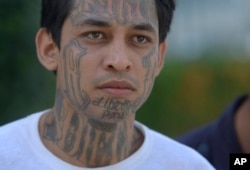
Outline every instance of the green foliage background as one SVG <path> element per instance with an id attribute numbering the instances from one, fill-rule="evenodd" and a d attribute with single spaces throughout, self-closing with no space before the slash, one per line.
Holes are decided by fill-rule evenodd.
<path id="1" fill-rule="evenodd" d="M 250 62 L 247 60 L 223 59 L 216 59 L 222 54 L 216 54 L 219 56 L 213 55 L 205 56 L 211 60 L 206 59 L 186 61 L 177 61 L 171 60 L 167 62 L 161 75 L 157 79 L 152 94 L 149 99 L 139 112 L 137 118 L 141 120 L 153 128 L 171 136 L 175 136 L 185 132 L 188 130 L 209 122 L 218 117 L 226 106 L 235 98 L 241 95 L 249 92 L 250 76 L 249 77 L 250 69 Z"/>
<path id="2" fill-rule="evenodd" d="M 237 60 L 237 55 L 234 59 L 228 54 L 220 52 L 212 52 L 214 53 L 205 54 L 198 60 L 176 60 L 168 57 L 172 54 L 167 54 L 165 67 L 160 75 L 156 80 L 155 86 L 149 99 L 141 109 L 137 112 L 137 119 L 152 128 L 170 136 L 176 136 L 190 129 L 213 120 L 220 114 L 224 107 L 236 97 L 249 91 L 250 79 L 250 69 L 248 60 Z M 8 1 L 6 0 L 0 0 L 0 9 L 0 73 L 1 78 L 0 87 L 0 104 L 1 108 L 0 119 L 0 125 L 7 123 L 37 111 L 49 108 L 53 105 L 55 86 L 55 78 L 54 74 L 45 70 L 37 60 L 34 41 L 36 32 L 39 27 L 39 1 L 17 0 Z"/>

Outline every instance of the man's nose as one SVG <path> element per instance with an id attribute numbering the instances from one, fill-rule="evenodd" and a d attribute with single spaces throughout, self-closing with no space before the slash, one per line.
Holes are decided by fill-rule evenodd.
<path id="1" fill-rule="evenodd" d="M 109 47 L 108 52 L 109 53 L 105 56 L 104 63 L 105 70 L 121 72 L 127 72 L 131 70 L 132 65 L 131 56 L 129 56 L 129 50 L 126 45 L 126 41 L 125 43 L 124 40 L 119 39 L 117 40 L 112 42 Z"/>

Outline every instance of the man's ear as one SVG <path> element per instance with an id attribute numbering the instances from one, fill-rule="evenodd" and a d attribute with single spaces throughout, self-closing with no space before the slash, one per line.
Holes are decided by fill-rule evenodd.
<path id="1" fill-rule="evenodd" d="M 58 66 L 57 60 L 59 53 L 58 47 L 57 46 L 54 42 L 52 38 L 50 33 L 44 28 L 40 28 L 36 35 L 36 41 L 35 39 L 36 45 L 36 49 L 38 58 L 41 64 L 46 68 L 51 71 L 56 71 L 57 69 L 57 64 Z"/>
<path id="2" fill-rule="evenodd" d="M 164 65 L 165 61 L 165 56 L 167 47 L 167 43 L 168 42 L 164 41 L 162 42 L 161 42 L 159 46 L 158 57 L 158 61 L 156 71 L 156 76 L 158 76 L 162 69 Z"/>

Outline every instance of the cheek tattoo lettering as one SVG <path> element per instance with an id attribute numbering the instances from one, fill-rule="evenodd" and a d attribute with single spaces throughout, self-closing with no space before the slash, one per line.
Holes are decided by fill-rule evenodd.
<path id="1" fill-rule="evenodd" d="M 144 102 L 146 100 L 150 93 L 153 87 L 154 77 L 154 72 L 156 64 L 156 60 L 157 52 L 155 48 L 151 50 L 147 55 L 143 56 L 142 61 L 142 66 L 146 71 L 144 82 L 144 90 L 142 100 L 141 102 Z"/>
<path id="2" fill-rule="evenodd" d="M 154 49 L 152 50 L 146 55 L 142 58 L 142 65 L 145 70 L 146 68 L 146 71 L 145 82 L 149 80 L 152 80 L 154 77 L 154 71 L 156 64 L 157 63 L 155 62 L 154 60 L 152 64 L 152 59 L 153 61 L 156 57 L 156 53 L 157 54 L 155 49 Z"/>
<path id="3" fill-rule="evenodd" d="M 64 93 L 68 96 L 71 103 L 75 106 L 77 110 L 82 111 L 84 111 L 90 103 L 90 99 L 87 93 L 81 88 L 80 79 L 82 76 L 80 70 L 80 63 L 82 58 L 83 58 L 87 51 L 87 49 L 82 47 L 78 41 L 74 39 L 72 39 L 64 49 L 63 53 L 64 65 L 65 86 Z"/>

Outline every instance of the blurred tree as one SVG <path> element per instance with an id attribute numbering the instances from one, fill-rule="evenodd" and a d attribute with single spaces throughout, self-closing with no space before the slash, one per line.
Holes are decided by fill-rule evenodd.
<path id="1" fill-rule="evenodd" d="M 228 58 L 228 60 L 220 60 L 218 59 L 221 54 L 211 55 L 211 54 L 204 60 L 190 60 L 168 61 L 165 65 L 163 71 L 156 80 L 155 86 L 149 99 L 137 113 L 137 119 L 143 122 L 153 128 L 163 133 L 174 136 L 206 123 L 218 117 L 222 110 L 236 97 L 245 93 L 249 93 L 250 89 L 250 79 L 249 72 L 250 74 L 249 60 L 237 60 Z"/>
<path id="2" fill-rule="evenodd" d="M 43 69 L 37 60 L 36 56 L 34 40 L 36 31 L 38 29 L 39 21 L 38 17 L 39 15 L 39 1 L 19 0 L 1 0 L 0 3 L 0 54 L 0 66 L 1 70 L 0 75 L 1 79 L 0 88 L 0 101 L 1 105 L 0 124 L 5 123 L 15 118 L 21 117 L 38 108 L 37 106 L 30 104 L 40 102 L 40 108 L 48 102 L 44 102 L 41 93 L 53 79 L 45 83 L 43 78 L 48 77 L 47 72 L 40 71 Z M 37 100 L 36 102 L 32 101 Z"/>

